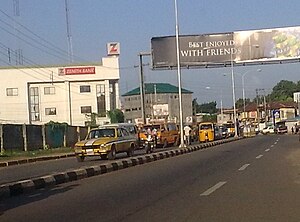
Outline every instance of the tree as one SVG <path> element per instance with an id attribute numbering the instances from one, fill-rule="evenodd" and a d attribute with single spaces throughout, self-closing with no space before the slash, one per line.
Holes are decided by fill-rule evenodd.
<path id="1" fill-rule="evenodd" d="M 298 83 L 294 83 L 293 81 L 281 80 L 277 85 L 273 87 L 272 93 L 268 95 L 268 100 L 271 101 L 293 101 L 293 93 L 298 91 L 299 89 L 299 80 Z"/>
<path id="2" fill-rule="evenodd" d="M 204 103 L 197 106 L 196 110 L 197 112 L 206 113 L 213 114 L 217 113 L 217 109 L 216 106 L 217 104 L 215 100 L 214 102 Z"/>
<path id="3" fill-rule="evenodd" d="M 111 123 L 120 123 L 124 122 L 124 116 L 123 112 L 119 109 L 113 109 L 115 110 L 107 111 L 107 114 L 111 121 Z"/>

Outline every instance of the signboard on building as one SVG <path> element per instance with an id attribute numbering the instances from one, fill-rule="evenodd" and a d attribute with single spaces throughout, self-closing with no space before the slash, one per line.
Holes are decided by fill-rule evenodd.
<path id="1" fill-rule="evenodd" d="M 300 55 L 300 27 L 286 27 L 288 28 L 267 29 L 214 34 L 192 35 L 183 35 L 179 36 L 180 54 L 180 63 L 181 67 L 214 67 L 228 65 L 232 62 L 236 65 L 240 64 L 255 63 L 264 64 L 277 62 L 281 62 L 285 60 L 292 60 L 299 61 Z M 151 39 L 152 57 L 152 65 L 153 69 L 177 67 L 176 52 L 176 40 L 175 36 L 168 36 L 166 37 L 155 37 Z"/>
<path id="2" fill-rule="evenodd" d="M 153 112 L 154 116 L 167 116 L 169 115 L 168 108 L 168 104 L 155 104 L 157 105 L 153 105 Z"/>
<path id="3" fill-rule="evenodd" d="M 58 70 L 58 74 L 61 75 L 72 75 L 89 74 L 96 74 L 95 67 L 71 67 L 69 68 L 61 68 Z"/>
<path id="4" fill-rule="evenodd" d="M 280 117 L 280 110 L 273 110 L 273 122 L 274 124 L 280 121 L 281 120 Z"/>
<path id="5" fill-rule="evenodd" d="M 116 55 L 120 55 L 120 43 L 118 42 L 109 42 L 111 43 L 107 43 L 107 55 L 109 56 Z"/>

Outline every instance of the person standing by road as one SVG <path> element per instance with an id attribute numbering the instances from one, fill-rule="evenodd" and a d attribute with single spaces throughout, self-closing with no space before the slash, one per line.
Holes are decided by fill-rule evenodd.
<path id="1" fill-rule="evenodd" d="M 191 129 L 189 125 L 186 125 L 184 128 L 184 137 L 185 143 L 187 146 L 190 145 L 190 139 Z"/>

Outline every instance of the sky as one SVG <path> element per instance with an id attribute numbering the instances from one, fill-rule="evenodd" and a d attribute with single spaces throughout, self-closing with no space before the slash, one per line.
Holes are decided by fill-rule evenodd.
<path id="1" fill-rule="evenodd" d="M 121 51 L 120 56 L 120 93 L 123 94 L 139 86 L 139 60 L 138 53 L 143 52 L 150 52 L 152 37 L 175 35 L 175 17 L 174 0 L 68 0 L 69 10 L 69 23 L 75 62 L 96 62 L 106 55 L 106 43 L 111 42 L 120 42 Z M 23 64 L 46 65 L 69 63 L 65 4 L 65 0 L 1 0 L 0 15 L 0 66 L 15 66 L 18 60 L 12 56 L 8 57 L 7 47 L 13 50 L 20 49 L 22 55 L 25 59 Z M 251 30 L 296 26 L 300 26 L 300 0 L 251 0 L 247 1 L 239 0 L 177 0 L 178 6 L 178 13 L 179 35 L 191 35 Z M 193 92 L 193 96 L 199 104 L 208 102 L 216 101 L 219 108 L 222 100 L 224 107 L 233 107 L 230 68 L 211 68 L 209 69 L 182 69 L 181 75 L 182 87 Z M 254 98 L 256 94 L 255 89 L 263 89 L 266 94 L 270 93 L 272 89 L 280 80 L 300 81 L 300 63 L 287 64 L 235 67 L 235 89 L 236 99 L 242 98 L 242 75 L 244 75 L 246 98 Z M 145 82 L 166 82 L 178 86 L 177 70 L 159 71 L 151 69 L 151 57 L 144 56 L 144 62 Z"/>

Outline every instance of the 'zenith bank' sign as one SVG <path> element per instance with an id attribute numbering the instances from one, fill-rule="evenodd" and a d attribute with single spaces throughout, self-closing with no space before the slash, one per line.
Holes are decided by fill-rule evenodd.
<path id="1" fill-rule="evenodd" d="M 95 71 L 95 67 L 77 67 L 73 68 L 60 68 L 58 71 L 59 75 L 72 75 L 89 74 L 93 74 L 97 73 Z"/>

